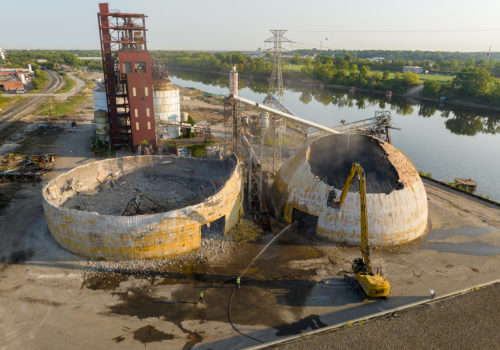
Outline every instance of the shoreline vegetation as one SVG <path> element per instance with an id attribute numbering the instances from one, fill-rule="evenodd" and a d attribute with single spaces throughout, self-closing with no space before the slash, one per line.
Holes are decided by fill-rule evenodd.
<path id="1" fill-rule="evenodd" d="M 500 106 L 480 104 L 471 101 L 467 101 L 456 98 L 443 101 L 439 98 L 425 96 L 421 94 L 409 94 L 405 92 L 403 93 L 392 93 L 392 96 L 397 97 L 409 98 L 410 99 L 428 102 L 442 103 L 451 106 L 480 109 L 490 111 L 496 111 L 500 112 Z M 230 72 L 214 71 L 178 66 L 171 66 L 171 70 L 175 75 L 175 71 L 209 74 L 224 76 L 228 76 Z M 385 95 L 386 91 L 373 89 L 356 87 L 356 91 L 378 95 Z M 267 80 L 269 76 L 246 73 L 239 73 L 240 77 L 263 80 Z M 324 87 L 331 88 L 338 90 L 348 90 L 352 86 L 335 84 L 324 84 Z M 293 79 L 287 79 L 284 75 L 284 82 L 293 82 Z M 321 83 L 321 81 L 312 81 L 314 82 Z M 262 92 L 268 92 L 267 91 L 260 91 Z"/>
<path id="2" fill-rule="evenodd" d="M 439 67 L 444 67 L 444 61 L 439 65 L 428 60 L 423 62 L 408 60 L 384 60 L 380 62 L 374 62 L 368 59 L 356 58 L 346 52 L 343 56 L 320 54 L 313 57 L 302 57 L 297 54 L 283 59 L 282 68 L 284 80 L 292 80 L 322 83 L 328 86 L 344 88 L 355 87 L 361 91 L 380 93 L 391 91 L 393 95 L 447 102 L 457 105 L 500 110 L 500 79 L 495 78 L 494 74 L 500 76 L 500 62 L 494 61 L 467 59 L 463 61 L 452 60 L 446 74 Z M 227 74 L 234 64 L 242 76 L 270 77 L 272 69 L 272 64 L 268 57 L 252 57 L 239 53 L 170 52 L 156 51 L 152 53 L 154 59 L 165 64 L 171 69 L 190 69 L 194 71 Z M 427 73 L 418 74 L 402 71 L 406 64 L 421 64 Z"/>
<path id="3" fill-rule="evenodd" d="M 390 91 L 397 96 L 411 95 L 412 98 L 425 99 L 432 101 L 445 101 L 454 105 L 500 111 L 500 52 L 490 52 L 487 58 L 483 52 L 463 52 L 363 50 L 359 51 L 339 50 L 297 49 L 289 52 L 282 58 L 283 78 L 305 82 L 320 82 L 326 85 L 344 88 L 353 86 L 362 91 L 381 93 Z M 195 71 L 227 74 L 234 64 L 237 68 L 240 74 L 266 78 L 271 75 L 272 61 L 269 53 L 213 52 L 151 50 L 152 59 L 163 64 L 172 69 L 189 68 Z M 55 70 L 63 64 L 75 69 L 102 70 L 102 62 L 85 58 L 100 56 L 100 50 L 11 50 L 6 63 L 2 65 L 7 68 L 24 67 L 31 63 L 35 70 L 43 65 L 47 69 Z M 405 66 L 418 66 L 424 71 L 423 75 L 403 71 Z"/>

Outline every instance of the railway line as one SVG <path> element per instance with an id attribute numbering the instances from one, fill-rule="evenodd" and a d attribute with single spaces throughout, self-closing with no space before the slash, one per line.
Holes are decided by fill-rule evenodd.
<path id="1" fill-rule="evenodd" d="M 13 106 L 0 115 L 0 131 L 7 127 L 11 123 L 20 120 L 24 116 L 35 111 L 40 105 L 47 101 L 49 97 L 45 96 L 36 97 L 32 97 Z M 63 87 L 64 83 L 64 79 L 60 75 L 55 72 L 51 71 L 45 71 L 50 80 L 49 84 L 40 91 L 42 93 L 53 93 Z"/>

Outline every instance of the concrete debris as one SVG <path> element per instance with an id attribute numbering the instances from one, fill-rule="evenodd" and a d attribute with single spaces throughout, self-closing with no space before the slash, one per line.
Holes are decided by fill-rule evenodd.
<path id="1" fill-rule="evenodd" d="M 167 173 L 158 168 L 159 166 L 145 168 L 120 177 L 114 176 L 107 176 L 103 179 L 99 179 L 101 183 L 96 188 L 89 190 L 77 190 L 77 186 L 71 186 L 77 192 L 63 204 L 64 208 L 80 210 L 81 211 L 96 212 L 102 215 L 122 215 L 132 199 L 145 197 L 150 200 L 140 200 L 140 210 L 127 211 L 127 215 L 148 214 L 169 211 L 198 203 L 215 193 L 224 182 L 224 171 L 214 172 L 210 169 L 213 176 L 189 176 L 181 171 L 191 169 L 178 169 L 171 163 Z"/>
<path id="2" fill-rule="evenodd" d="M 98 273 L 102 272 L 119 273 L 126 273 L 144 275 L 153 275 L 168 272 L 182 271 L 182 267 L 187 264 L 191 264 L 195 263 L 199 264 L 208 262 L 213 263 L 220 262 L 237 251 L 241 244 L 238 242 L 229 241 L 221 239 L 209 238 L 203 238 L 201 241 L 201 247 L 197 250 L 174 258 L 164 259 L 125 260 L 121 261 L 112 261 L 90 260 L 81 262 L 87 273 L 92 272 Z"/>

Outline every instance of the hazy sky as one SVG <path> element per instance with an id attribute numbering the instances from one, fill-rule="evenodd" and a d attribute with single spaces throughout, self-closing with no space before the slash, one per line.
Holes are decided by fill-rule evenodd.
<path id="1" fill-rule="evenodd" d="M 111 9 L 118 9 L 124 12 L 139 12 L 147 15 L 149 49 L 188 50 L 253 50 L 264 45 L 264 40 L 271 36 L 269 29 L 288 29 L 286 37 L 295 42 L 291 48 L 314 48 L 351 49 L 391 49 L 465 51 L 487 51 L 491 44 L 492 51 L 500 51 L 500 0 L 421 0 L 417 1 L 397 0 L 248 0 L 244 1 L 232 0 L 115 0 L 109 3 Z M 0 47 L 8 49 L 20 48 L 43 49 L 99 49 L 97 22 L 98 0 L 0 0 L 0 22 L 2 26 L 0 38 Z"/>

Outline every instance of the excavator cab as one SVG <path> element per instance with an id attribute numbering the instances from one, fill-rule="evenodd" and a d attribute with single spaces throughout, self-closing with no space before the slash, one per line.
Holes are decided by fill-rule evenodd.
<path id="1" fill-rule="evenodd" d="M 361 273 L 367 273 L 366 270 L 366 266 L 362 258 L 355 258 L 353 261 L 352 265 L 352 269 L 354 274 Z"/>

